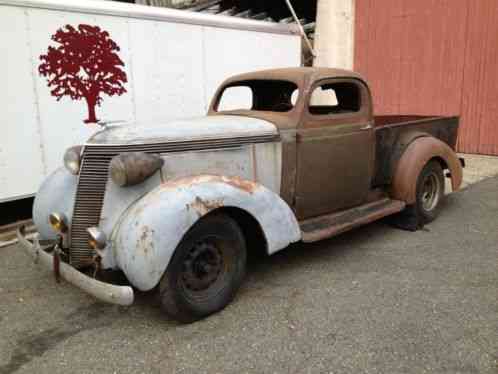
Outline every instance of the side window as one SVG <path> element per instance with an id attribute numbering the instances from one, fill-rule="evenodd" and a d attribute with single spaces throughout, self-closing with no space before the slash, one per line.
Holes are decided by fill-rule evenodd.
<path id="1" fill-rule="evenodd" d="M 245 109 L 249 110 L 253 108 L 253 92 L 251 88 L 247 86 L 235 86 L 231 87 L 227 87 L 223 92 L 218 106 L 218 111 L 225 111 Z"/>
<path id="2" fill-rule="evenodd" d="M 351 113 L 357 112 L 361 109 L 360 89 L 356 84 L 349 82 L 342 82 L 338 83 L 327 83 L 316 87 L 313 91 L 310 97 L 309 112 L 314 115 L 325 115 Z"/>

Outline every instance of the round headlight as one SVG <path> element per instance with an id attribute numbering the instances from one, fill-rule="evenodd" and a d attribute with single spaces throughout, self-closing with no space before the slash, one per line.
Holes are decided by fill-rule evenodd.
<path id="1" fill-rule="evenodd" d="M 119 186 L 123 187 L 137 184 L 142 182 L 148 178 L 163 166 L 163 159 L 157 155 L 140 152 L 131 152 L 129 153 L 124 153 L 116 156 L 111 160 L 110 167 L 110 175 L 113 181 Z"/>
<path id="2" fill-rule="evenodd" d="M 66 232 L 68 228 L 67 223 L 67 219 L 63 213 L 58 213 L 54 212 L 49 215 L 49 223 L 55 232 L 61 233 L 65 233 Z"/>
<path id="3" fill-rule="evenodd" d="M 64 155 L 64 164 L 67 170 L 71 173 L 75 175 L 77 175 L 79 172 L 81 164 L 81 152 L 82 146 L 74 146 L 67 149 Z"/>
<path id="4" fill-rule="evenodd" d="M 124 161 L 121 157 L 117 156 L 112 159 L 112 160 L 110 164 L 110 174 L 111 178 L 117 185 L 122 187 L 127 185 L 128 178 L 125 163 Z"/>
<path id="5" fill-rule="evenodd" d="M 96 227 L 89 227 L 91 228 L 87 228 L 87 232 L 89 235 L 89 239 L 88 243 L 90 247 L 97 250 L 98 249 L 102 250 L 106 247 L 107 241 L 106 235 L 100 230 Z"/>

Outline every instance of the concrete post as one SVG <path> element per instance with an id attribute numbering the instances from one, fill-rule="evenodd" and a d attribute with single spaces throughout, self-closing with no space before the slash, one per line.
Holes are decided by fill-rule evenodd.
<path id="1" fill-rule="evenodd" d="M 349 69 L 353 69 L 354 49 L 354 20 L 355 0 L 318 0 L 316 25 L 315 34 L 315 44 L 314 49 L 317 55 L 314 60 L 313 66 L 322 67 L 331 67 Z"/>

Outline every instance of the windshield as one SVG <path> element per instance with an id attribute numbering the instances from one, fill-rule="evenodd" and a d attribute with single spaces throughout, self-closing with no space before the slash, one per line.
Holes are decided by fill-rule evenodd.
<path id="1" fill-rule="evenodd" d="M 237 82 L 225 87 L 220 95 L 216 111 L 221 112 L 225 111 L 242 110 L 266 111 L 279 112 L 287 112 L 293 109 L 297 101 L 299 95 L 297 85 L 291 82 L 278 80 L 251 80 L 247 81 Z"/>

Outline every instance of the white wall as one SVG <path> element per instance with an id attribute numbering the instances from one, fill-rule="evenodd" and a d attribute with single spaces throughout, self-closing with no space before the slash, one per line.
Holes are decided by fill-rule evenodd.
<path id="1" fill-rule="evenodd" d="M 108 120 L 151 121 L 179 118 L 204 114 L 213 93 L 222 80 L 233 74 L 264 68 L 291 66 L 299 66 L 301 49 L 299 36 L 241 30 L 97 14 L 0 5 L 0 97 L 4 112 L 0 119 L 3 135 L 0 139 L 0 202 L 35 193 L 44 176 L 61 166 L 64 150 L 71 145 L 81 144 L 96 128 L 83 123 L 87 113 L 86 101 L 73 101 L 67 96 L 58 101 L 50 93 L 46 79 L 38 74 L 39 56 L 45 54 L 49 45 L 55 45 L 50 39 L 57 29 L 67 24 L 75 26 L 82 24 L 97 25 L 109 32 L 110 36 L 121 48 L 119 54 L 125 65 L 128 82 L 125 86 L 128 92 L 121 96 L 105 97 L 101 107 L 96 108 L 97 118 Z"/>
<path id="2" fill-rule="evenodd" d="M 315 35 L 315 44 L 314 48 L 317 56 L 314 60 L 313 66 L 349 69 L 353 69 L 354 51 L 354 20 L 355 0 L 318 0 L 317 9 L 317 17 Z"/>

